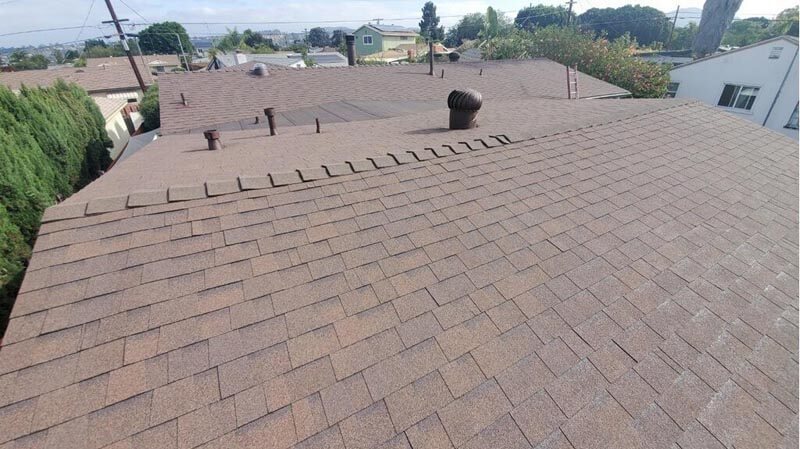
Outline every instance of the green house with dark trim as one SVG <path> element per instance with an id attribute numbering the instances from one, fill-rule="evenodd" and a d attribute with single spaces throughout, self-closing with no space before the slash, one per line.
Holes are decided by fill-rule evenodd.
<path id="1" fill-rule="evenodd" d="M 415 31 L 404 27 L 394 25 L 374 24 L 366 24 L 354 31 L 357 56 L 359 57 L 394 49 L 406 49 L 414 45 L 419 34 Z"/>

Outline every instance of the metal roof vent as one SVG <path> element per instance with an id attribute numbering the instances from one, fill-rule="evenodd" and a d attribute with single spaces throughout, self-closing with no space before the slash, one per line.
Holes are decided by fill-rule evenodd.
<path id="1" fill-rule="evenodd" d="M 257 63 L 253 65 L 252 73 L 256 76 L 262 77 L 268 75 L 268 72 L 266 64 L 262 63 Z"/>
<path id="2" fill-rule="evenodd" d="M 462 90 L 454 90 L 449 94 L 447 102 L 450 110 L 450 116 L 449 125 L 450 129 L 469 129 L 477 127 L 477 115 L 482 105 L 482 95 L 477 91 L 470 89 L 464 89 Z"/>

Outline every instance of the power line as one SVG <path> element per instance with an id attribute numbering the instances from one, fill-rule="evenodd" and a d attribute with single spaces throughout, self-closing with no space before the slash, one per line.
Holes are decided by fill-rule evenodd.
<path id="1" fill-rule="evenodd" d="M 76 35 L 76 40 L 80 39 L 81 34 L 82 35 L 84 27 L 85 27 L 92 10 L 95 0 L 92 0 L 80 30 L 79 31 L 77 37 Z"/>
<path id="2" fill-rule="evenodd" d="M 121 3 L 129 9 L 146 23 L 149 24 L 150 22 L 144 17 L 135 9 L 129 5 L 123 0 L 120 0 Z"/>
<path id="3" fill-rule="evenodd" d="M 53 28 L 37 29 L 21 31 L 0 34 L 0 37 L 13 36 L 15 35 L 30 34 L 41 32 L 72 30 L 85 28 L 89 28 L 102 29 L 102 26 L 94 25 L 81 25 L 83 26 L 59 27 Z"/>

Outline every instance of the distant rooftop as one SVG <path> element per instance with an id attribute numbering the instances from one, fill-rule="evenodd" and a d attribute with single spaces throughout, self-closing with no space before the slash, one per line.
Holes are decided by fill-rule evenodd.
<path id="1" fill-rule="evenodd" d="M 197 73 L 167 74 L 159 78 L 162 129 L 165 134 L 190 131 L 243 119 L 253 120 L 255 116 L 263 116 L 263 108 L 272 107 L 280 112 L 342 101 L 444 101 L 451 90 L 460 87 L 469 87 L 480 91 L 485 99 L 567 98 L 564 66 L 546 59 L 508 61 L 484 61 L 472 63 L 437 64 L 434 76 L 427 76 L 428 66 L 424 64 L 346 67 L 325 69 L 271 69 L 268 76 L 263 78 L 253 76 L 247 67 L 240 71 Z M 629 91 L 584 74 L 580 75 L 581 98 L 629 95 Z M 188 106 L 182 105 L 181 94 L 188 100 Z"/>

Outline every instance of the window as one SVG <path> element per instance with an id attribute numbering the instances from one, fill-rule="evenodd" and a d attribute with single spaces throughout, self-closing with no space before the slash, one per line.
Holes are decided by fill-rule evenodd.
<path id="1" fill-rule="evenodd" d="M 768 59 L 779 59 L 783 49 L 783 47 L 772 47 L 772 48 L 769 54 Z"/>
<path id="2" fill-rule="evenodd" d="M 786 125 L 785 124 L 785 128 L 794 129 L 798 129 L 798 105 L 796 105 Z"/>
<path id="3" fill-rule="evenodd" d="M 665 96 L 667 98 L 673 98 L 675 97 L 680 83 L 676 82 L 670 82 L 667 87 L 667 92 Z"/>
<path id="4" fill-rule="evenodd" d="M 373 40 L 371 35 L 364 35 L 363 38 L 363 44 L 366 45 L 371 45 L 373 44 Z"/>
<path id="5" fill-rule="evenodd" d="M 728 84 L 726 84 L 718 103 L 718 106 L 727 107 L 736 109 L 751 110 L 759 90 L 758 87 L 743 86 Z"/>

